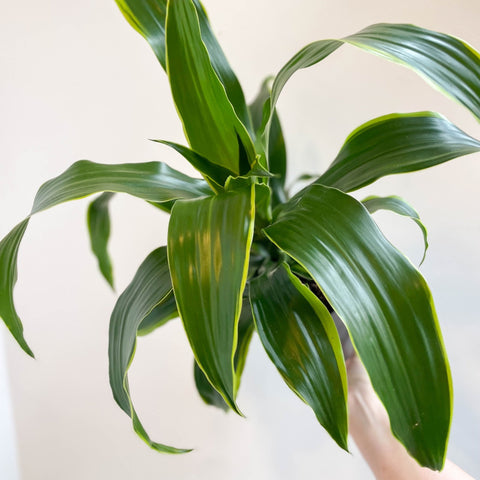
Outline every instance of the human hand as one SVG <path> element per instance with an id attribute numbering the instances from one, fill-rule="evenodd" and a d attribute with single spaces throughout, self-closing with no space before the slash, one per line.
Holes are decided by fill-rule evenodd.
<path id="1" fill-rule="evenodd" d="M 443 472 L 436 472 L 420 466 L 397 440 L 391 431 L 388 415 L 383 405 L 374 391 L 367 373 L 358 356 L 356 354 L 346 360 L 348 384 L 349 430 L 362 455 L 369 465 L 377 480 L 473 480 L 473 478 L 447 459 Z"/>

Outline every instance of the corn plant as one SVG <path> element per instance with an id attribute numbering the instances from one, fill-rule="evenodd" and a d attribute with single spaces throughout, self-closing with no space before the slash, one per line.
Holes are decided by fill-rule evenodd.
<path id="1" fill-rule="evenodd" d="M 252 335 L 257 333 L 266 351 L 288 386 L 312 408 L 318 420 L 340 447 L 347 449 L 347 378 L 339 331 L 344 327 L 388 413 L 393 433 L 421 465 L 434 469 L 442 469 L 451 420 L 452 394 L 450 371 L 429 287 L 417 268 L 385 238 L 370 215 L 382 208 L 410 217 L 421 227 L 426 243 L 426 231 L 416 211 L 399 197 L 370 197 L 361 202 L 348 194 L 387 175 L 417 171 L 480 150 L 480 143 L 434 111 L 385 115 L 361 125 L 348 136 L 335 159 L 323 174 L 290 198 L 285 187 L 287 164 L 285 142 L 275 106 L 285 84 L 297 70 L 314 66 L 346 43 L 412 69 L 431 84 L 480 118 L 480 54 L 458 38 L 406 24 L 375 24 L 342 39 L 322 40 L 309 44 L 292 57 L 272 80 L 263 83 L 255 100 L 248 106 L 239 82 L 214 35 L 205 12 L 198 0 L 115 0 L 128 22 L 147 40 L 168 77 L 188 146 L 158 139 L 187 159 L 202 177 L 193 179 L 161 162 L 109 165 L 80 160 L 39 188 L 29 215 L 0 242 L 0 315 L 23 351 L 33 357 L 13 301 L 19 247 L 31 216 L 61 203 L 101 192 L 88 208 L 88 222 L 92 248 L 104 278 L 113 286 L 112 266 L 108 253 L 109 203 L 115 193 L 125 193 L 142 199 L 170 215 L 167 245 L 158 247 L 144 260 L 130 284 L 118 299 L 110 319 L 109 348 L 110 383 L 116 402 L 131 418 L 135 432 L 153 449 L 171 454 L 189 451 L 152 441 L 135 411 L 129 392 L 128 371 L 134 355 L 137 338 L 180 316 L 195 358 L 194 375 L 198 391 L 205 403 L 240 413 L 236 398 Z"/>

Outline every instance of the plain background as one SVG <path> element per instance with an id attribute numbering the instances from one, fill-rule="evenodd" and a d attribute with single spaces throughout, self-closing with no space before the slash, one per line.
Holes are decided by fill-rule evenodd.
<path id="1" fill-rule="evenodd" d="M 289 391 L 255 339 L 246 367 L 238 400 L 247 420 L 206 407 L 196 395 L 192 378 L 192 357 L 180 323 L 175 321 L 140 341 L 130 376 L 133 399 L 142 420 L 155 440 L 180 447 L 195 447 L 195 452 L 184 456 L 164 456 L 151 451 L 136 437 L 125 414 L 114 403 L 108 385 L 107 346 L 108 319 L 116 298 L 99 275 L 89 248 L 85 224 L 86 200 L 63 205 L 33 218 L 21 247 L 16 302 L 25 326 L 26 337 L 38 357 L 35 361 L 23 354 L 2 326 L 16 430 L 18 463 L 22 480 L 85 480 L 144 478 L 259 480 L 373 478 L 353 446 L 351 455 L 340 450 L 316 422 L 313 413 Z M 4 235 L 28 213 L 37 187 L 81 158 L 108 163 L 160 160 L 191 174 L 186 161 L 147 138 L 162 138 L 183 142 L 182 128 L 175 114 L 166 77 L 144 40 L 126 24 L 113 1 L 24 0 L 17 2 L 2 1 L 0 27 L 0 237 Z M 429 230 L 430 249 L 421 270 L 432 288 L 452 367 L 456 402 L 448 456 L 475 476 L 480 476 L 480 376 L 478 365 L 480 338 L 478 307 L 480 280 L 479 155 L 471 155 L 423 172 L 387 178 L 358 193 L 358 198 L 371 194 L 400 194 L 416 207 Z M 262 78 L 276 72 L 299 48 L 316 39 L 345 36 L 377 21 L 408 22 L 457 35 L 480 49 L 480 3 L 472 0 L 405 0 L 401 2 L 337 0 L 246 0 L 239 2 L 204 0 L 214 28 L 251 101 Z M 295 74 L 278 102 L 290 159 L 290 180 L 302 172 L 319 173 L 331 162 L 348 133 L 360 124 L 384 113 L 437 110 L 471 134 L 480 138 L 480 127 L 467 111 L 437 93 L 412 72 L 350 47 L 343 47 L 320 65 Z M 112 203 L 112 252 L 118 293 L 122 291 L 147 253 L 166 242 L 167 215 L 136 199 L 119 195 Z M 418 265 L 422 249 L 421 233 L 408 220 L 381 213 L 376 218 L 389 238 Z M 13 445 L 8 410 L 1 411 L 3 444 Z M 0 464 L 1 479 L 14 480 L 5 463 Z"/>

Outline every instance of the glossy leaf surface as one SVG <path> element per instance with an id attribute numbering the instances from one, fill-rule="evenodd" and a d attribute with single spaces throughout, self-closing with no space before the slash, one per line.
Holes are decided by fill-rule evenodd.
<path id="1" fill-rule="evenodd" d="M 471 47 L 455 37 L 407 24 L 390 24 L 384 23 L 370 26 L 355 34 L 339 40 L 321 40 L 307 45 L 289 60 L 277 75 L 273 84 L 271 98 L 264 120 L 264 125 L 267 145 L 269 133 L 269 122 L 279 96 L 287 81 L 296 71 L 316 64 L 338 49 L 344 42 L 410 68 L 419 74 L 435 87 L 467 108 L 478 118 L 480 118 L 480 55 Z"/>
<path id="2" fill-rule="evenodd" d="M 206 13 L 199 0 L 193 0 L 198 15 L 201 32 L 201 36 L 209 54 L 212 66 L 225 88 L 226 93 L 230 102 L 233 106 L 237 115 L 250 133 L 253 133 L 252 128 L 250 114 L 247 107 L 243 91 L 239 82 L 235 74 L 231 68 L 225 55 L 213 32 Z"/>
<path id="3" fill-rule="evenodd" d="M 361 31 L 344 39 L 347 42 L 369 52 L 373 53 L 412 69 L 442 92 L 466 107 L 478 120 L 480 116 L 480 54 L 470 46 L 461 40 L 452 36 L 408 24 L 392 24 L 382 23 L 367 27 Z"/>
<path id="4" fill-rule="evenodd" d="M 165 46 L 165 23 L 167 8 L 167 0 L 115 0 L 118 7 L 130 25 L 146 39 L 163 68 L 166 69 Z"/>
<path id="5" fill-rule="evenodd" d="M 344 191 L 352 191 L 367 185 L 386 175 L 410 172 L 431 167 L 461 156 L 480 151 L 480 142 L 471 137 L 443 117 L 433 112 L 420 112 L 405 114 L 393 114 L 376 118 L 362 125 L 349 135 L 334 161 L 323 175 L 318 179 L 317 183 L 337 188 Z"/>
<path id="6" fill-rule="evenodd" d="M 105 192 L 89 204 L 87 212 L 87 222 L 90 238 L 91 248 L 97 259 L 99 268 L 103 276 L 112 288 L 114 288 L 113 272 L 112 263 L 108 251 L 108 242 L 110 235 L 110 226 L 109 203 L 114 194 L 111 192 Z"/>
<path id="7" fill-rule="evenodd" d="M 168 202 L 181 198 L 195 198 L 213 193 L 204 180 L 192 178 L 177 171 L 160 162 L 108 165 L 83 160 L 75 163 L 60 175 L 44 183 L 37 193 L 30 215 L 65 202 L 85 197 L 92 194 L 106 191 L 127 193 L 151 202 Z M 14 306 L 13 297 L 13 289 L 16 281 L 18 249 L 28 223 L 28 218 L 12 230 L 0 243 L 0 279 L 0 315 L 20 345 L 29 355 L 33 355 L 23 336 L 23 327 Z"/>
<path id="8" fill-rule="evenodd" d="M 161 140 L 154 140 L 155 142 L 163 144 L 172 148 L 182 155 L 192 166 L 206 177 L 208 182 L 210 179 L 214 184 L 210 183 L 213 189 L 218 193 L 223 187 L 228 177 L 233 175 L 233 172 L 211 162 L 207 159 L 196 152 L 182 145 L 172 142 Z"/>
<path id="9" fill-rule="evenodd" d="M 197 12 L 191 0 L 169 2 L 166 26 L 167 71 L 175 103 L 183 124 L 186 137 L 192 149 L 210 161 L 237 174 L 247 173 L 255 161 L 255 152 L 253 144 L 245 127 L 239 119 L 212 65 L 207 49 L 202 41 Z"/>
<path id="10" fill-rule="evenodd" d="M 238 341 L 234 359 L 234 364 L 236 379 L 235 390 L 238 391 L 250 344 L 251 339 L 254 331 L 254 324 L 250 305 L 248 298 L 244 298 L 240 317 L 238 325 Z M 225 411 L 229 409 L 223 398 L 213 387 L 209 382 L 205 375 L 196 362 L 194 362 L 194 378 L 197 389 L 202 399 L 209 405 L 215 406 Z"/>
<path id="11" fill-rule="evenodd" d="M 117 5 L 131 26 L 147 40 L 162 66 L 166 71 L 165 30 L 165 24 L 168 0 L 116 0 Z M 214 70 L 224 86 L 229 99 L 235 109 L 238 116 L 247 128 L 250 128 L 250 120 L 243 92 L 239 82 L 228 62 L 212 30 L 207 16 L 200 2 L 195 0 L 194 1 L 201 29 L 201 37 L 207 48 Z"/>
<path id="12" fill-rule="evenodd" d="M 335 311 L 346 325 L 353 343 L 370 376 L 373 386 L 389 413 L 392 430 L 419 464 L 435 469 L 442 469 L 451 418 L 451 378 L 431 294 L 424 279 L 411 263 L 386 240 L 364 207 L 354 199 L 338 190 L 319 185 L 312 185 L 297 194 L 280 213 L 276 222 L 265 230 L 274 243 L 304 267 L 314 279 Z"/>
<path id="13" fill-rule="evenodd" d="M 168 266 L 166 247 L 161 247 L 151 253 L 140 266 L 132 281 L 119 298 L 113 310 L 110 322 L 109 341 L 109 369 L 110 383 L 114 397 L 119 406 L 132 418 L 134 430 L 145 443 L 155 450 L 167 453 L 184 453 L 190 450 L 179 449 L 154 442 L 149 437 L 138 417 L 131 400 L 127 373 L 134 356 L 138 326 L 142 321 L 172 290 Z"/>
<path id="14" fill-rule="evenodd" d="M 269 356 L 290 388 L 306 403 L 313 409 L 318 420 L 341 447 L 347 450 L 348 423 L 347 418 L 347 381 L 345 367 L 340 340 L 333 320 L 327 309 L 317 297 L 291 273 L 286 265 L 278 268 L 274 271 L 256 278 L 250 285 L 250 295 L 255 322 L 259 336 Z"/>
<path id="15" fill-rule="evenodd" d="M 35 198 L 31 213 L 33 214 L 64 202 L 81 198 L 96 193 L 105 191 L 126 193 L 153 202 L 164 202 L 181 198 L 195 198 L 213 193 L 204 180 L 193 178 L 175 170 L 161 162 L 154 162 L 130 164 L 102 164 L 81 160 L 73 164 L 62 174 L 48 181 L 41 186 Z"/>
<path id="16" fill-rule="evenodd" d="M 376 196 L 370 196 L 361 201 L 363 204 L 371 214 L 379 210 L 388 210 L 403 216 L 411 218 L 418 226 L 422 232 L 424 243 L 424 252 L 420 264 L 422 264 L 425 258 L 428 247 L 428 236 L 426 228 L 420 219 L 419 215 L 415 209 L 404 200 L 397 196 L 380 197 Z"/>
<path id="17" fill-rule="evenodd" d="M 233 360 L 237 342 L 237 331 L 241 308 L 243 291 L 247 275 L 250 249 L 253 233 L 254 211 L 254 187 L 250 186 L 237 191 L 224 193 L 208 198 L 193 200 L 178 201 L 173 208 L 168 231 L 168 254 L 173 286 L 179 312 L 197 362 L 211 383 L 223 397 L 228 405 L 238 412 L 235 402 L 236 384 Z"/>

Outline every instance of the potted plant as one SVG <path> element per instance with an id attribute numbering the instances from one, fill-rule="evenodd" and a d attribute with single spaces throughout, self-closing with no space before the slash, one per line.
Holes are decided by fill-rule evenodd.
<path id="1" fill-rule="evenodd" d="M 240 86 L 214 36 L 202 6 L 196 0 L 144 1 L 117 1 L 118 5 L 129 22 L 147 39 L 167 74 L 190 147 L 162 140 L 186 158 L 204 177 L 193 179 L 159 162 L 111 165 L 80 161 L 41 187 L 35 199 L 31 215 L 68 200 L 106 191 L 89 206 L 88 216 L 93 249 L 105 278 L 112 284 L 111 266 L 107 251 L 108 231 L 108 203 L 114 192 L 130 193 L 171 214 L 168 245 L 151 252 L 119 299 L 111 316 L 109 353 L 111 386 L 117 403 L 132 418 L 134 429 L 145 442 L 158 451 L 176 453 L 187 451 L 151 441 L 130 401 L 127 372 L 133 357 L 136 335 L 150 332 L 178 314 L 181 318 L 196 359 L 195 380 L 205 402 L 240 412 L 235 399 L 252 334 L 256 330 L 269 355 L 291 389 L 312 407 L 319 421 L 342 448 L 346 448 L 347 425 L 345 369 L 340 340 L 330 311 L 335 311 L 347 327 L 356 350 L 390 416 L 393 432 L 420 464 L 439 470 L 443 465 L 451 415 L 451 378 L 429 289 L 421 274 L 384 238 L 369 213 L 383 207 L 411 217 L 422 226 L 416 212 L 398 197 L 370 198 L 361 203 L 348 194 L 386 175 L 423 169 L 480 149 L 480 143 L 439 115 L 431 112 L 386 115 L 362 125 L 349 136 L 330 168 L 290 199 L 285 191 L 286 157 L 282 131 L 275 107 L 283 86 L 298 69 L 314 65 L 347 43 L 411 67 L 479 117 L 479 55 L 456 38 L 408 25 L 377 24 L 341 40 L 318 41 L 304 48 L 283 67 L 271 84 L 264 83 L 256 100 L 248 107 Z M 13 303 L 18 249 L 30 217 L 19 223 L 0 243 L 0 315 L 24 351 L 32 355 Z"/>

